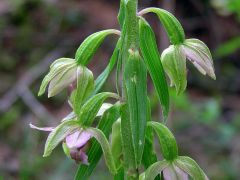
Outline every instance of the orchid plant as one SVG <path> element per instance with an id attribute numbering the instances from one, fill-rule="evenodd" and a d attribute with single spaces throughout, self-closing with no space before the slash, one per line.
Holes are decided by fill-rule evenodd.
<path id="1" fill-rule="evenodd" d="M 114 179 L 131 179 L 152 180 L 156 179 L 175 180 L 180 179 L 185 180 L 189 179 L 204 180 L 208 179 L 205 173 L 192 158 L 185 156 L 179 156 L 177 143 L 173 135 L 166 125 L 169 111 L 169 87 L 165 72 L 170 80 L 170 86 L 175 86 L 177 94 L 184 92 L 187 85 L 187 73 L 186 62 L 187 58 L 202 74 L 215 79 L 212 57 L 208 47 L 201 41 L 197 39 L 185 39 L 185 33 L 179 21 L 169 12 L 159 8 L 147 8 L 137 13 L 138 0 L 121 0 L 118 18 L 121 30 L 110 29 L 94 33 L 85 39 L 76 51 L 75 58 L 60 58 L 53 62 L 48 73 L 43 80 L 40 88 L 39 95 L 43 95 L 48 85 L 48 97 L 54 96 L 67 87 L 72 87 L 68 102 L 72 110 L 60 123 L 57 127 L 47 127 L 41 128 L 30 124 L 31 128 L 49 132 L 43 156 L 49 156 L 57 145 L 62 143 L 63 150 L 68 157 L 79 163 L 79 168 L 74 179 L 80 180 L 88 179 L 103 154 L 107 166 Z M 86 67 L 104 40 L 108 35 L 116 35 L 118 39 L 116 46 L 105 70 L 95 79 L 93 73 Z M 171 45 L 160 56 L 153 30 L 143 16 L 148 13 L 153 13 L 157 15 L 168 35 Z M 151 116 L 150 100 L 147 91 L 147 73 L 150 76 L 158 96 L 162 109 L 162 122 L 152 121 Z M 116 65 L 116 93 L 108 92 L 99 92 Z M 160 144 L 163 160 L 157 160 L 157 152 L 154 146 L 154 134 L 155 132 Z M 104 102 L 110 98 L 114 99 L 111 104 Z M 122 82 L 118 83 L 121 75 Z"/>

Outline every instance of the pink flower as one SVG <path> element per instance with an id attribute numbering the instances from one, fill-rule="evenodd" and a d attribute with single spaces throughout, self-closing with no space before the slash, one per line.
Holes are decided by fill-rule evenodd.
<path id="1" fill-rule="evenodd" d="M 76 161 L 77 163 L 81 163 L 86 165 L 90 164 L 88 162 L 88 157 L 84 151 L 83 149 L 91 138 L 92 138 L 92 135 L 82 129 L 79 128 L 74 131 L 74 132 L 67 135 L 64 140 L 69 151 L 69 153 L 70 157 Z M 55 128 L 53 127 L 43 127 L 41 128 L 30 124 L 30 127 L 34 129 L 41 130 L 39 131 L 53 132 Z"/>

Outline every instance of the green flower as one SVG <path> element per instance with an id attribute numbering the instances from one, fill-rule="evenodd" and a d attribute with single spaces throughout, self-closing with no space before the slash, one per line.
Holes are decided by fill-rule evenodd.
<path id="1" fill-rule="evenodd" d="M 201 41 L 197 39 L 188 39 L 183 42 L 183 44 L 175 45 L 171 45 L 168 49 L 164 50 L 161 56 L 162 62 L 163 67 L 169 77 L 171 81 L 171 86 L 175 86 L 178 94 L 183 92 L 186 88 L 187 84 L 187 80 L 186 59 L 187 59 L 204 75 L 208 75 L 213 79 L 215 80 L 216 78 L 214 71 L 214 67 L 212 57 L 210 52 L 207 46 Z"/>

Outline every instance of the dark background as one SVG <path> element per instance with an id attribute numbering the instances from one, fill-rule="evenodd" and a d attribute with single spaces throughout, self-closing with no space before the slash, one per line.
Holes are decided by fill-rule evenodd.
<path id="1" fill-rule="evenodd" d="M 67 92 L 63 92 L 54 98 L 48 99 L 46 94 L 41 97 L 37 97 L 37 92 L 42 79 L 47 72 L 50 63 L 61 56 L 74 57 L 74 53 L 81 42 L 93 32 L 109 28 L 118 28 L 117 17 L 119 2 L 112 0 L 70 0 L 66 1 L 54 0 L 0 0 L 0 179 L 65 179 L 72 179 L 77 167 L 75 163 L 67 159 L 63 153 L 60 146 L 54 151 L 51 157 L 42 158 L 43 149 L 47 134 L 29 129 L 28 123 L 32 122 L 40 126 L 55 126 L 70 110 L 66 102 Z M 185 94 L 178 96 L 171 89 L 172 110 L 168 124 L 176 136 L 180 149 L 180 154 L 192 156 L 207 173 L 211 179 L 226 180 L 235 180 L 240 179 L 240 63 L 240 0 L 140 0 L 140 8 L 151 6 L 155 6 L 167 9 L 179 19 L 185 30 L 187 38 L 195 37 L 205 42 L 213 54 L 217 78 L 216 82 L 202 75 L 188 62 L 188 88 Z M 117 39 L 107 38 L 95 57 L 89 67 L 94 73 L 95 77 L 105 68 Z M 151 15 L 146 17 L 154 29 L 158 38 L 159 48 L 162 52 L 169 44 L 166 36 L 156 17 Z M 103 162 L 98 167 L 91 177 L 93 179 L 111 179 Z M 149 93 L 152 99 L 153 118 L 159 121 L 160 108 L 156 99 L 156 95 L 152 91 L 151 84 L 149 84 Z M 105 91 L 114 91 L 114 72 L 104 88 Z"/>

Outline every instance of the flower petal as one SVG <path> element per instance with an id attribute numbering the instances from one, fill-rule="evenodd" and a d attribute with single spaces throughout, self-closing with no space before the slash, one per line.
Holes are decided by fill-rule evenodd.
<path id="1" fill-rule="evenodd" d="M 38 95 L 40 96 L 41 95 L 44 93 L 47 86 L 51 80 L 57 76 L 68 67 L 74 64 L 76 64 L 75 60 L 73 59 L 65 58 L 62 58 L 55 60 L 50 67 L 50 71 L 48 73 L 44 78 L 41 84 Z"/>
<path id="2" fill-rule="evenodd" d="M 207 74 L 214 79 L 216 79 L 216 77 L 214 71 L 213 62 L 212 57 L 210 51 L 206 45 L 201 41 L 197 39 L 186 39 L 182 47 L 187 57 L 187 59 L 189 59 L 199 71 L 205 75 L 206 74 Z"/>
<path id="3" fill-rule="evenodd" d="M 50 82 L 48 90 L 48 97 L 51 97 L 57 94 L 61 91 L 66 87 L 71 84 L 74 80 L 76 80 L 77 73 L 76 70 L 77 68 L 75 64 L 72 65 L 68 67 L 52 79 Z"/>
<path id="4" fill-rule="evenodd" d="M 70 148 L 80 148 L 84 146 L 89 140 L 92 137 L 90 133 L 83 131 L 77 131 L 71 134 L 66 137 L 66 143 L 69 149 Z"/>
<path id="5" fill-rule="evenodd" d="M 61 122 L 68 120 L 71 120 L 76 118 L 77 117 L 75 113 L 73 112 L 69 113 L 66 117 L 63 118 Z"/>
<path id="6" fill-rule="evenodd" d="M 54 127 L 38 127 L 30 123 L 30 125 L 29 123 L 30 128 L 35 129 L 42 131 L 50 132 L 54 130 Z"/>
<path id="7" fill-rule="evenodd" d="M 113 106 L 112 104 L 108 103 L 103 103 L 96 116 L 98 117 L 103 115 L 106 110 Z"/>
<path id="8" fill-rule="evenodd" d="M 173 166 L 171 165 L 167 167 L 168 168 L 163 169 L 163 176 L 165 180 L 188 180 L 189 178 L 188 179 L 188 174 L 176 166 Z"/>
<path id="9" fill-rule="evenodd" d="M 89 165 L 88 158 L 88 157 L 84 151 L 80 149 L 81 150 L 73 149 L 70 151 L 70 155 L 72 159 L 74 159 L 78 164 L 79 162 L 86 165 Z"/>

